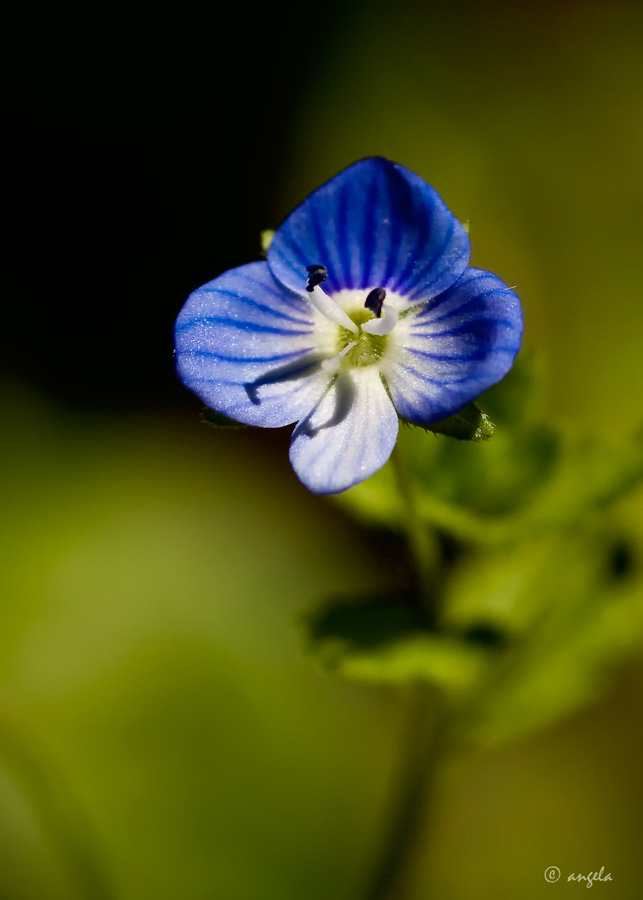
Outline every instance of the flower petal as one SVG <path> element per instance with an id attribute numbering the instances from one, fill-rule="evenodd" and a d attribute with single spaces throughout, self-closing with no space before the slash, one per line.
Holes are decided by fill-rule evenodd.
<path id="1" fill-rule="evenodd" d="M 435 190 L 417 175 L 400 165 L 379 157 L 362 160 L 347 168 L 314 192 L 288 216 L 275 233 L 266 258 L 273 274 L 282 284 L 301 293 L 306 285 L 308 265 L 325 265 L 329 271 L 323 290 L 331 294 L 341 290 L 383 287 L 401 294 L 411 301 L 430 299 L 454 283 L 466 267 L 469 259 L 469 239 L 463 227 L 448 209 Z"/>
<path id="2" fill-rule="evenodd" d="M 385 390 L 376 367 L 365 367 L 340 373 L 308 416 L 300 422 L 293 434 L 290 450 L 290 460 L 297 475 L 306 487 L 314 492 L 326 494 L 340 492 L 368 478 L 387 461 L 395 444 L 399 425 L 398 417 Z"/>
<path id="3" fill-rule="evenodd" d="M 320 368 L 321 357 L 316 348 L 312 308 L 304 299 L 286 290 L 274 280 L 265 262 L 257 262 L 228 271 L 191 294 L 178 317 L 175 328 L 176 365 L 178 374 L 184 384 L 213 409 L 241 422 L 266 427 L 277 427 L 293 423 L 307 413 L 322 393 L 330 376 Z"/>
<path id="4" fill-rule="evenodd" d="M 433 301 L 401 319 L 391 337 L 396 340 L 382 370 L 398 413 L 410 421 L 418 423 L 432 422 L 452 415 L 502 378 L 509 371 L 520 348 L 523 326 L 520 302 L 516 294 L 495 275 L 470 267 L 455 284 Z"/>

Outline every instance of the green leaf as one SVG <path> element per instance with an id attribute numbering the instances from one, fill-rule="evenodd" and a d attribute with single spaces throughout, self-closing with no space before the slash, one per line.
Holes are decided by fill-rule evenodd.
<path id="1" fill-rule="evenodd" d="M 305 621 L 307 647 L 320 666 L 329 671 L 359 680 L 395 684 L 421 679 L 430 681 L 457 697 L 466 693 L 477 680 L 487 664 L 491 651 L 483 642 L 453 633 L 440 634 L 426 629 L 418 615 L 400 599 L 381 597 L 362 601 L 336 601 L 308 615 Z"/>
<path id="2" fill-rule="evenodd" d="M 309 640 L 309 646 L 314 650 L 319 649 L 329 640 L 337 640 L 343 643 L 366 648 L 378 647 L 385 643 L 405 637 L 423 627 L 421 617 L 413 610 L 410 597 L 404 595 L 396 598 L 385 595 L 366 598 L 361 601 L 342 599 L 325 603 L 303 617 Z"/>
<path id="3" fill-rule="evenodd" d="M 479 441 L 488 440 L 494 433 L 495 427 L 489 418 L 475 403 L 471 403 L 454 415 L 445 419 L 425 425 L 418 425 L 404 421 L 409 425 L 438 434 L 454 438 L 461 441 Z"/>
<path id="4" fill-rule="evenodd" d="M 237 422 L 227 417 L 222 414 L 208 408 L 204 408 L 201 413 L 201 420 L 210 426 L 219 429 L 230 429 L 235 430 L 251 427 L 246 424 Z"/>

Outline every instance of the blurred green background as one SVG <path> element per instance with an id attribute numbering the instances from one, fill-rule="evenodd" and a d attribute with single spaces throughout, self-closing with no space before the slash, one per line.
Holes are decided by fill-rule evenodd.
<path id="1" fill-rule="evenodd" d="M 171 362 L 171 325 L 188 291 L 227 268 L 257 257 L 258 229 L 273 226 L 311 189 L 357 158 L 381 153 L 429 179 L 460 219 L 470 221 L 474 264 L 498 272 L 523 298 L 527 346 L 544 351 L 549 365 L 549 407 L 591 432 L 619 440 L 642 432 L 643 242 L 643 13 L 636 2 L 353 3 L 306 12 L 272 6 L 247 23 L 239 13 L 182 9 L 167 17 L 99 8 L 81 18 L 64 10 L 35 21 L 12 13 L 8 55 L 13 251 L 10 255 L 2 381 L 2 496 L 0 604 L 0 899 L 5 900 L 84 898 L 138 900 L 290 900 L 358 897 L 385 819 L 401 721 L 398 692 L 335 680 L 316 671 L 302 654 L 297 617 L 325 596 L 394 586 L 404 574 L 394 541 L 362 531 L 331 503 L 305 493 L 287 465 L 288 433 L 216 433 L 198 423 L 199 404 L 174 384 Z M 564 878 L 606 867 L 614 881 L 593 888 L 623 900 L 640 896 L 643 658 L 639 649 L 588 707 L 536 736 L 451 761 L 440 780 L 433 833 L 425 842 L 416 898 L 538 898 L 585 888 Z M 614 528 L 626 538 L 638 573 L 643 556 L 643 498 L 638 494 L 613 511 Z M 542 873 L 554 864 L 564 873 L 559 885 L 546 884 Z"/>

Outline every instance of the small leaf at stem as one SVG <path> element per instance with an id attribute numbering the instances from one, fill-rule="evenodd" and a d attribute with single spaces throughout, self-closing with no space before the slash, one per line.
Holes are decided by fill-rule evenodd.
<path id="1" fill-rule="evenodd" d="M 463 441 L 479 441 L 488 440 L 494 434 L 495 426 L 490 419 L 475 403 L 471 403 L 454 415 L 442 420 L 424 425 L 415 426 L 434 433 L 451 437 Z"/>

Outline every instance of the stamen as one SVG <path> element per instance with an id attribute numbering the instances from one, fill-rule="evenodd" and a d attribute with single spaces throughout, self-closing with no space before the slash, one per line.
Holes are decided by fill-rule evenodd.
<path id="1" fill-rule="evenodd" d="M 319 312 L 328 319 L 357 335 L 359 331 L 358 327 L 352 320 L 344 310 L 340 308 L 336 302 L 322 290 L 319 286 L 315 286 L 310 292 L 309 297 L 312 303 Z"/>
<path id="2" fill-rule="evenodd" d="M 320 264 L 306 266 L 306 268 L 309 273 L 308 280 L 306 288 L 308 292 L 312 292 L 316 286 L 324 282 L 328 276 L 328 271 L 326 267 Z"/>
<path id="3" fill-rule="evenodd" d="M 331 358 L 322 361 L 321 364 L 322 369 L 329 372 L 334 372 L 338 367 L 340 362 L 345 355 L 356 346 L 357 342 L 352 340 L 339 354 Z"/>
<path id="4" fill-rule="evenodd" d="M 386 289 L 379 287 L 371 290 L 366 299 L 364 306 L 367 309 L 373 312 L 376 318 L 380 318 L 382 313 L 382 308 L 383 302 L 386 296 Z"/>
<path id="5" fill-rule="evenodd" d="M 377 335 L 382 336 L 390 333 L 394 328 L 397 323 L 399 315 L 398 311 L 388 304 L 384 309 L 384 313 L 382 317 L 377 319 L 372 319 L 364 323 L 361 327 L 363 332 L 373 335 Z"/>
<path id="6" fill-rule="evenodd" d="M 310 299 L 313 305 L 323 316 L 344 328 L 357 335 L 359 331 L 358 327 L 341 307 L 318 286 L 328 277 L 328 271 L 326 267 L 320 264 L 306 266 L 309 275 L 306 290 L 310 295 Z"/>

